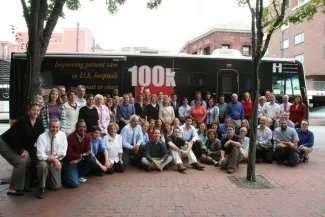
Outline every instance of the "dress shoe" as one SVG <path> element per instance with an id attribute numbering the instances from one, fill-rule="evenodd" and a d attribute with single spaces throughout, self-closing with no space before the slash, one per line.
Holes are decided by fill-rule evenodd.
<path id="1" fill-rule="evenodd" d="M 38 191 L 37 198 L 42 199 L 44 198 L 45 190 L 44 188 L 39 188 Z"/>
<path id="2" fill-rule="evenodd" d="M 198 162 L 193 163 L 190 165 L 194 166 L 192 167 L 198 170 L 204 170 L 205 166 L 200 165 Z"/>
<path id="3" fill-rule="evenodd" d="M 187 168 L 182 165 L 184 164 L 179 164 L 178 167 L 178 171 L 182 173 L 184 173 Z"/>

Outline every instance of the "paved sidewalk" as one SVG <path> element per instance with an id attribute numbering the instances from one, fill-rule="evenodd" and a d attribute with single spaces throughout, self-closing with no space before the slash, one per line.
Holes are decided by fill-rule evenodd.
<path id="1" fill-rule="evenodd" d="M 254 190 L 240 189 L 229 182 L 226 173 L 212 166 L 208 166 L 205 172 L 189 169 L 186 174 L 180 174 L 175 171 L 176 167 L 163 172 L 148 172 L 129 167 L 124 174 L 107 175 L 103 177 L 91 177 L 77 189 L 62 189 L 56 192 L 47 190 L 45 199 L 41 200 L 35 198 L 34 193 L 30 193 L 22 197 L 10 197 L 6 195 L 8 185 L 0 185 L 0 217 L 32 216 L 45 217 L 72 217 L 91 216 L 106 217 L 110 216 L 119 217 L 126 217 L 137 216 L 146 217 L 191 216 L 195 217 L 206 216 L 256 216 L 260 217 L 275 216 L 284 217 L 288 216 L 307 217 L 325 216 L 325 149 L 315 149 L 311 155 L 309 163 L 303 163 L 294 169 L 281 165 L 257 164 L 257 174 L 262 175 L 273 184 L 276 188 L 264 190 Z M 4 160 L 0 158 L 0 179 L 5 178 L 10 170 Z M 239 168 L 233 175 L 246 175 L 246 164 L 241 164 Z"/>

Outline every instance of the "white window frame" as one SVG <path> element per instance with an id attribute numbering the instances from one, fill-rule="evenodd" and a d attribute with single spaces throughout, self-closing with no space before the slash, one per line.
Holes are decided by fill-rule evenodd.
<path id="1" fill-rule="evenodd" d="M 300 33 L 294 36 L 294 44 L 296 45 L 304 42 L 304 32 L 303 32 L 301 33 Z M 300 39 L 299 41 L 297 40 Z"/>
<path id="2" fill-rule="evenodd" d="M 222 47 L 222 49 L 229 49 L 230 47 L 231 46 L 227 44 L 223 44 Z"/>
<path id="3" fill-rule="evenodd" d="M 250 52 L 251 54 L 251 50 L 250 46 L 243 46 L 243 53 L 241 53 L 245 56 L 247 56 L 251 55 Z M 245 49 L 244 51 L 245 48 L 248 49 L 248 53 L 246 52 L 245 54 Z"/>
<path id="4" fill-rule="evenodd" d="M 281 31 L 284 31 L 289 28 L 289 24 L 285 25 L 287 24 L 283 24 L 280 28 Z"/>
<path id="5" fill-rule="evenodd" d="M 304 54 L 300 54 L 293 57 L 295 58 L 295 59 L 299 61 L 303 64 L 304 64 Z"/>
<path id="6" fill-rule="evenodd" d="M 280 46 L 281 50 L 287 49 L 289 46 L 289 39 L 286 39 L 280 42 Z"/>

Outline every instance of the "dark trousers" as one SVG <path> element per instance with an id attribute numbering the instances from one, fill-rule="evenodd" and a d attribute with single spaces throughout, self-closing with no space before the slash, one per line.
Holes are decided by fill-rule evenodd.
<path id="1" fill-rule="evenodd" d="M 138 152 L 136 153 L 131 149 L 129 149 L 123 148 L 123 163 L 124 167 L 128 166 L 130 162 L 131 160 L 133 164 L 133 165 L 137 166 L 141 166 L 141 160 L 143 156 L 144 158 L 144 149 L 143 145 L 140 145 Z"/>
<path id="2" fill-rule="evenodd" d="M 114 162 L 114 163 L 110 169 L 108 170 L 107 171 L 108 174 L 113 174 L 115 172 L 122 173 L 126 170 L 125 169 L 124 165 L 119 162 L 118 163 Z"/>
<path id="3" fill-rule="evenodd" d="M 124 166 L 120 163 L 121 162 L 115 163 L 115 161 L 111 168 L 106 171 L 106 173 L 111 174 L 113 174 L 115 172 L 123 173 L 125 169 L 124 170 Z M 103 152 L 101 152 L 96 155 L 96 159 L 103 165 L 105 164 L 105 158 Z M 92 172 L 96 174 L 103 173 L 103 172 L 99 166 L 95 164 L 92 170 Z"/>
<path id="4" fill-rule="evenodd" d="M 295 148 L 283 147 L 277 146 L 275 149 L 275 157 L 277 162 L 282 162 L 286 160 L 288 161 L 288 165 L 291 166 L 295 166 L 299 163 L 300 159 L 299 154 L 299 150 Z"/>
<path id="5" fill-rule="evenodd" d="M 96 160 L 94 156 L 90 155 L 91 156 L 86 157 L 77 164 L 70 164 L 70 162 L 69 161 L 65 161 L 62 168 L 62 182 L 68 187 L 75 188 L 79 186 L 80 185 L 79 178 L 84 177 L 96 164 Z"/>
<path id="6" fill-rule="evenodd" d="M 264 161 L 262 162 L 268 163 L 272 163 L 273 159 L 273 151 L 271 146 L 269 149 L 264 149 L 262 146 L 258 145 L 256 147 L 256 159 L 261 159 Z"/>
<path id="7" fill-rule="evenodd" d="M 118 124 L 119 128 L 118 133 L 122 132 L 121 131 L 126 125 L 124 122 L 120 121 L 118 121 Z"/>
<path id="8" fill-rule="evenodd" d="M 201 146 L 202 142 L 199 140 L 198 140 L 194 142 L 192 148 L 192 150 L 195 155 L 197 159 L 200 159 L 201 154 L 202 154 L 201 150 Z"/>

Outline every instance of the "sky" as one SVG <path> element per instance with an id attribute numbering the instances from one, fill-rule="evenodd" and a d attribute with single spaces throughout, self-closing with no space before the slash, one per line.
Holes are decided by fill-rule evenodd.
<path id="1" fill-rule="evenodd" d="M 88 28 L 94 36 L 97 44 L 106 49 L 114 49 L 119 50 L 123 47 L 132 46 L 144 46 L 161 50 L 170 50 L 177 53 L 187 41 L 203 33 L 210 28 L 216 23 L 220 23 L 224 24 L 239 21 L 249 25 L 250 21 L 250 13 L 248 9 L 239 7 L 236 0 L 164 0 L 157 10 L 150 10 L 146 7 L 146 3 L 150 0 L 127 0 L 126 4 L 121 6 L 115 15 L 110 15 L 106 8 L 105 0 L 97 0 L 93 1 L 85 0 L 80 0 L 82 5 L 81 9 L 77 11 L 70 11 L 65 8 L 65 19 L 60 19 L 55 30 L 62 28 L 76 28 L 78 21 L 81 28 Z M 6 0 L 0 0 L 0 8 L 4 9 L 0 14 L 0 41 L 8 40 L 13 42 L 14 38 L 11 33 L 11 29 L 10 25 L 14 25 L 19 30 L 27 30 L 24 18 L 23 19 L 20 0 L 11 0 L 9 5 Z"/>

